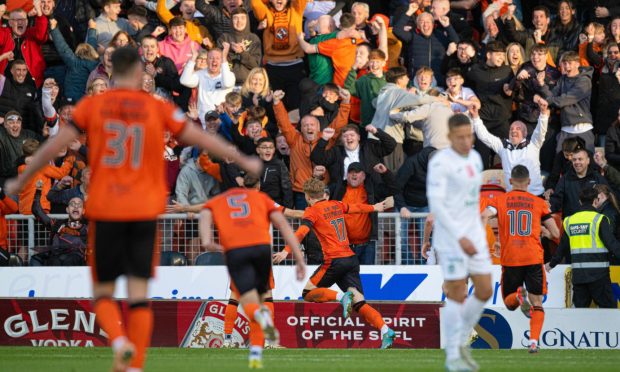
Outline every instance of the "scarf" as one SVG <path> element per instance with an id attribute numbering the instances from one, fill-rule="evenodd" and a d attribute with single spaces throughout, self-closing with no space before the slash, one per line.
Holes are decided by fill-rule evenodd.
<path id="1" fill-rule="evenodd" d="M 274 12 L 274 22 L 272 27 L 272 31 L 275 37 L 274 40 L 273 49 L 278 50 L 285 50 L 289 48 L 289 28 L 291 17 L 291 10 L 287 7 L 286 9 L 280 12 Z"/>

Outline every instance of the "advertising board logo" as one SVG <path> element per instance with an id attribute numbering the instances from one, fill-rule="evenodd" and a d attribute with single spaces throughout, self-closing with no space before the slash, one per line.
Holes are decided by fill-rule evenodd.
<path id="1" fill-rule="evenodd" d="M 383 274 L 361 274 L 360 276 L 364 290 L 364 295 L 367 300 L 382 300 L 403 301 L 407 299 L 429 275 L 425 273 L 417 274 L 394 274 L 383 286 L 381 285 Z"/>
<path id="2" fill-rule="evenodd" d="M 508 349 L 512 348 L 513 340 L 512 330 L 507 320 L 502 315 L 495 311 L 489 309 L 485 309 L 478 324 L 476 325 L 475 330 L 479 337 L 471 344 L 472 348 L 483 349 Z"/>

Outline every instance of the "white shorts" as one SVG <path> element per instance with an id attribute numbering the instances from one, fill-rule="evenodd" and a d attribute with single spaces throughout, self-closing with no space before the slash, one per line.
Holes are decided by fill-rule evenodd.
<path id="1" fill-rule="evenodd" d="M 436 250 L 438 263 L 441 266 L 444 279 L 449 281 L 465 279 L 470 275 L 475 275 L 492 274 L 492 263 L 488 253 L 488 251 L 471 256 L 466 255 L 461 249 L 456 250 Z"/>

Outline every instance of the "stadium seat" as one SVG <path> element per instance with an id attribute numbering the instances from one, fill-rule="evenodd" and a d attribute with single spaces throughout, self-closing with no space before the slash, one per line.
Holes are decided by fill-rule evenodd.
<path id="1" fill-rule="evenodd" d="M 183 254 L 178 252 L 170 251 L 161 252 L 160 262 L 160 266 L 187 266 L 188 262 L 187 257 Z"/>
<path id="2" fill-rule="evenodd" d="M 225 262 L 223 254 L 218 252 L 207 252 L 198 256 L 195 261 L 195 265 L 207 266 L 212 265 L 225 265 Z"/>

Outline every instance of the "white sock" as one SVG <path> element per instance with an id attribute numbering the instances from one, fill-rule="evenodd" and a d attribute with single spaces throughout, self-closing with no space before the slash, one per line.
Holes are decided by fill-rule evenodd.
<path id="1" fill-rule="evenodd" d="M 113 350 L 116 351 L 120 349 L 128 340 L 125 336 L 121 336 L 114 339 L 111 344 Z"/>
<path id="2" fill-rule="evenodd" d="M 388 326 L 384 324 L 381 329 L 381 334 L 383 335 L 387 333 L 389 331 L 389 327 Z"/>
<path id="3" fill-rule="evenodd" d="M 258 358 L 258 359 L 262 358 L 262 354 L 263 348 L 259 346 L 250 346 L 250 358 Z"/>
<path id="4" fill-rule="evenodd" d="M 337 301 L 342 301 L 340 300 L 344 297 L 344 293 L 340 292 L 338 292 L 336 298 Z"/>
<path id="5" fill-rule="evenodd" d="M 537 340 L 533 339 L 530 339 L 530 345 L 534 345 L 536 348 L 537 344 Z"/>
<path id="6" fill-rule="evenodd" d="M 446 340 L 445 344 L 446 358 L 448 360 L 460 359 L 459 343 L 460 339 L 460 332 L 462 324 L 462 310 L 463 304 L 450 299 L 446 299 L 445 308 L 441 322 L 441 323 L 445 324 L 445 336 Z"/>
<path id="7" fill-rule="evenodd" d="M 485 302 L 481 301 L 474 295 L 467 298 L 463 306 L 462 311 L 462 316 L 463 320 L 462 327 L 460 333 L 460 344 L 462 345 L 466 344 L 473 329 L 478 322 L 482 313 L 484 309 Z"/>
<path id="8" fill-rule="evenodd" d="M 127 372 L 142 372 L 143 370 L 139 368 L 131 367 L 130 366 L 127 370 Z"/>

